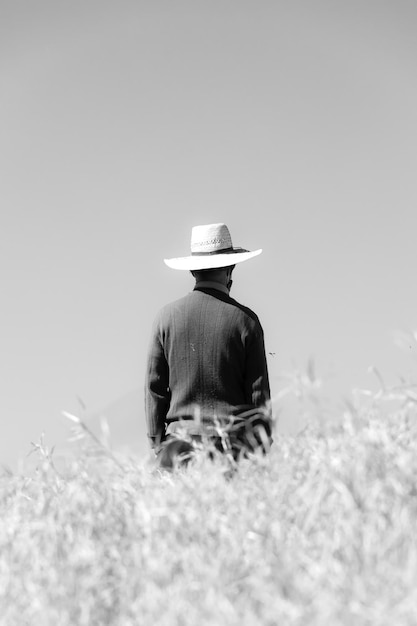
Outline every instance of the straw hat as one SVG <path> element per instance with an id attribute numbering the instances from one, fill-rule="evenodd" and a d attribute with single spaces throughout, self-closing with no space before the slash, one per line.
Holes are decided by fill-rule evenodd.
<path id="1" fill-rule="evenodd" d="M 217 224 L 201 225 L 192 227 L 191 242 L 191 256 L 168 259 L 164 259 L 165 264 L 174 269 L 185 270 L 198 270 L 219 268 L 237 264 L 250 259 L 260 254 L 263 249 L 259 249 L 252 252 L 242 248 L 233 246 L 229 230 L 225 224 L 221 223 Z"/>

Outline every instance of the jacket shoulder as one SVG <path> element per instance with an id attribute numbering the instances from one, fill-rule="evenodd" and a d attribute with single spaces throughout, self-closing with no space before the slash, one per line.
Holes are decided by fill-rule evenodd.
<path id="1" fill-rule="evenodd" d="M 167 303 L 160 308 L 155 317 L 155 321 L 162 322 L 170 318 L 175 312 L 188 307 L 191 305 L 190 293 L 183 296 L 173 301 Z"/>
<path id="2" fill-rule="evenodd" d="M 231 303 L 232 305 L 240 309 L 243 313 L 253 320 L 257 325 L 260 325 L 260 321 L 257 315 L 253 310 L 246 306 L 231 298 L 230 297 Z"/>

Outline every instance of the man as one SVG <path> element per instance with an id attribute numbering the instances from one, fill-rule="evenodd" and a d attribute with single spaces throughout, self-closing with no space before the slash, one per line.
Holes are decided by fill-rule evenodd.
<path id="1" fill-rule="evenodd" d="M 161 309 L 154 323 L 147 362 L 145 402 L 148 436 L 162 467 L 172 467 L 176 456 L 189 457 L 193 449 L 193 442 L 210 441 L 217 450 L 230 451 L 235 459 L 260 447 L 266 452 L 271 442 L 270 392 L 262 326 L 254 312 L 230 298 L 233 270 L 236 264 L 249 260 L 261 253 L 260 249 L 253 252 L 233 246 L 229 230 L 225 224 L 194 226 L 192 230 L 190 256 L 164 260 L 173 269 L 190 270 L 196 281 L 193 292 Z"/>

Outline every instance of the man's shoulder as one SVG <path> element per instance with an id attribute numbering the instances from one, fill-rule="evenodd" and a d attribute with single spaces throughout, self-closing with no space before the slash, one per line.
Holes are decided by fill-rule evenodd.
<path id="1" fill-rule="evenodd" d="M 244 314 L 253 320 L 255 323 L 260 325 L 260 322 L 258 317 L 256 313 L 251 309 L 247 306 L 242 304 L 234 299 L 230 298 L 231 304 L 241 310 L 243 314 Z"/>
<path id="2" fill-rule="evenodd" d="M 261 326 L 260 321 L 257 315 L 252 309 L 247 306 L 242 304 L 228 295 L 219 291 L 210 289 L 194 289 L 194 290 L 177 299 L 166 304 L 161 308 L 157 316 L 160 321 L 167 320 L 177 313 L 202 306 L 207 297 L 211 300 L 212 298 L 217 301 L 218 305 L 233 309 L 239 311 L 243 318 L 249 321 L 256 326 Z"/>
<path id="3" fill-rule="evenodd" d="M 192 291 L 175 300 L 169 302 L 162 306 L 162 308 L 158 311 L 157 316 L 159 318 L 163 318 L 172 315 L 174 312 L 190 306 L 192 300 L 191 299 Z"/>
<path id="4" fill-rule="evenodd" d="M 248 318 L 253 321 L 256 325 L 260 325 L 259 319 L 256 313 L 252 309 L 236 300 L 229 295 L 219 291 L 211 290 L 201 290 L 208 293 L 220 301 L 231 307 L 240 311 L 243 317 Z"/>
<path id="5" fill-rule="evenodd" d="M 256 313 L 252 309 L 236 300 L 230 296 L 222 293 L 218 293 L 217 297 L 223 301 L 230 306 L 238 310 L 242 313 L 244 317 L 247 317 L 257 324 L 260 324 L 259 319 Z"/>

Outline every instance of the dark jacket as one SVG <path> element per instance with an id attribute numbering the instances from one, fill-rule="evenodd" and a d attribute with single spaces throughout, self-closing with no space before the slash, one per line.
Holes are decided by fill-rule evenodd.
<path id="1" fill-rule="evenodd" d="M 149 349 L 146 376 L 145 402 L 148 436 L 153 447 L 163 440 L 167 431 L 175 430 L 180 420 L 191 434 L 211 433 L 217 424 L 225 424 L 230 417 L 248 409 L 267 406 L 270 398 L 270 392 L 262 326 L 254 312 L 220 291 L 206 288 L 195 288 L 193 292 L 163 308 L 155 320 Z"/>

